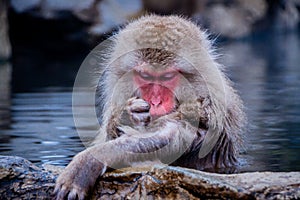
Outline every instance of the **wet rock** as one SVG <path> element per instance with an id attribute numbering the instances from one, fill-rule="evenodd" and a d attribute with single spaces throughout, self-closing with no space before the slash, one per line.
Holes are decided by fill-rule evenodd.
<path id="1" fill-rule="evenodd" d="M 127 168 L 106 173 L 103 177 L 99 178 L 93 193 L 93 199 L 209 199 L 285 199 L 296 199 L 300 198 L 300 172 L 263 172 L 232 174 L 228 175 L 203 172 L 199 171 L 176 167 L 157 166 L 142 168 Z M 18 157 L 0 156 L 0 194 L 1 198 L 8 199 L 18 198 L 23 199 L 49 199 L 53 198 L 52 194 L 56 178 L 62 169 L 58 167 L 48 165 L 43 168 L 39 168 L 23 158 Z"/>
<path id="2" fill-rule="evenodd" d="M 54 197 L 51 196 L 55 183 L 56 176 L 49 172 L 41 169 L 34 165 L 30 162 L 20 157 L 0 156 L 0 193 L 1 199 L 16 199 L 14 198 L 23 199 L 50 199 Z"/>

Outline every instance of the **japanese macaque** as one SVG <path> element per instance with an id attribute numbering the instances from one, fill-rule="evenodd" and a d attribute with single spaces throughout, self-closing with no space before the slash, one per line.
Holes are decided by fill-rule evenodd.
<path id="1" fill-rule="evenodd" d="M 205 33 L 198 26 L 187 20 L 177 16 L 160 16 L 152 15 L 143 17 L 129 24 L 115 36 L 105 63 L 101 63 L 101 77 L 98 86 L 101 90 L 101 97 L 96 96 L 98 102 L 100 102 L 101 114 L 99 135 L 90 147 L 74 157 L 72 161 L 58 178 L 56 183 L 55 192 L 57 199 L 84 199 L 93 187 L 97 178 L 102 175 L 108 168 L 116 168 L 156 163 L 185 167 L 201 170 L 218 171 L 236 166 L 238 150 L 241 143 L 241 131 L 245 121 L 242 103 L 239 97 L 222 71 L 221 65 L 216 62 L 210 41 Z"/>

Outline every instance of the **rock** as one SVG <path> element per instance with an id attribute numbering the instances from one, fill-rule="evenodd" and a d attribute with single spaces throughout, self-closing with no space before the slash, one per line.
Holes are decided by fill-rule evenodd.
<path id="1" fill-rule="evenodd" d="M 142 0 L 143 5 L 144 13 L 153 13 L 165 15 L 175 14 L 180 15 L 190 16 L 194 13 L 197 6 L 196 5 L 201 3 L 206 0 L 199 1 L 195 0 L 163 0 L 165 1 L 157 0 Z"/>
<path id="2" fill-rule="evenodd" d="M 33 9 L 37 7 L 41 4 L 41 0 L 26 0 L 28 1 L 20 0 L 11 0 L 10 2 L 12 7 L 16 10 L 16 12 L 20 13 L 25 12 L 29 10 Z"/>
<path id="3" fill-rule="evenodd" d="M 280 31 L 292 30 L 296 28 L 299 24 L 300 20 L 300 0 L 290 0 L 288 1 L 283 1 L 279 4 L 274 3 L 273 1 L 271 5 L 270 5 L 272 9 L 272 13 L 274 18 L 273 27 L 275 30 Z"/>
<path id="4" fill-rule="evenodd" d="M 16 199 L 14 198 L 23 199 L 50 199 L 54 197 L 51 196 L 55 183 L 56 176 L 53 175 L 49 172 L 41 169 L 34 165 L 30 162 L 20 157 L 0 156 L 0 193 L 1 199 Z"/>
<path id="5" fill-rule="evenodd" d="M 250 1 L 246 0 L 232 0 L 230 5 L 226 5 L 226 2 L 213 4 L 205 9 L 202 14 L 204 22 L 214 34 L 219 34 L 224 37 L 233 38 L 239 38 L 244 37 L 250 34 L 255 31 L 256 26 L 255 28 L 254 24 L 266 17 L 267 10 L 267 6 L 266 1 L 262 0 L 254 0 Z"/>
<path id="6" fill-rule="evenodd" d="M 39 17 L 47 20 L 63 18 L 65 13 L 70 13 L 83 22 L 88 23 L 90 27 L 85 30 L 93 36 L 101 36 L 108 33 L 131 20 L 149 12 L 166 15 L 171 14 L 177 14 L 190 17 L 195 21 L 211 31 L 215 34 L 228 38 L 239 38 L 248 36 L 254 32 L 266 29 L 273 26 L 277 29 L 288 30 L 296 29 L 300 21 L 299 0 L 279 1 L 253 0 L 218 0 L 212 1 L 204 0 L 200 1 L 194 0 L 168 0 L 164 1 L 154 0 L 131 0 L 129 4 L 121 0 L 88 0 L 84 1 L 80 0 L 20 0 L 11 0 L 11 7 L 18 13 L 27 13 L 35 17 Z"/>
<path id="7" fill-rule="evenodd" d="M 177 167 L 159 166 L 141 168 L 127 168 L 106 173 L 103 177 L 99 178 L 92 195 L 92 199 L 209 199 L 292 199 L 296 199 L 300 198 L 300 172 L 261 172 L 234 174 L 218 174 L 205 172 Z M 0 196 L 4 199 L 12 199 L 16 198 L 23 199 L 49 199 L 53 198 L 52 192 L 54 188 L 56 178 L 62 169 L 58 167 L 48 165 L 43 168 L 39 168 L 23 158 L 6 156 L 0 156 Z"/>
<path id="8" fill-rule="evenodd" d="M 124 3 L 124 1 L 120 0 L 103 0 L 98 3 L 96 7 L 97 11 L 99 14 L 97 19 L 94 24 L 93 23 L 88 32 L 92 35 L 98 35 L 98 36 L 108 32 L 117 27 L 124 24 L 125 23 L 129 20 L 130 20 L 131 16 L 140 10 L 141 10 L 141 5 L 142 7 L 140 0 L 131 0 L 130 3 Z"/>
<path id="9" fill-rule="evenodd" d="M 78 0 L 71 0 L 73 1 L 65 0 L 25 0 L 27 1 L 21 0 L 11 0 L 11 5 L 18 13 L 28 12 L 34 9 L 38 9 L 42 12 L 48 12 L 69 11 L 77 11 L 81 10 L 88 9 L 94 4 L 96 0 L 84 0 L 86 1 Z"/>
<path id="10" fill-rule="evenodd" d="M 54 19 L 59 19 L 64 17 L 63 13 L 70 13 L 77 17 L 81 21 L 91 24 L 90 25 L 88 32 L 93 35 L 101 35 L 112 30 L 112 29 L 125 23 L 128 19 L 132 18 L 130 16 L 140 10 L 142 5 L 140 0 L 131 0 L 131 2 L 126 4 L 121 0 L 84 0 L 86 1 L 78 0 L 31 0 L 27 1 L 19 0 L 11 0 L 11 5 L 14 10 L 19 14 L 23 13 L 27 13 L 35 17 L 40 17 L 40 18 L 49 20 Z"/>

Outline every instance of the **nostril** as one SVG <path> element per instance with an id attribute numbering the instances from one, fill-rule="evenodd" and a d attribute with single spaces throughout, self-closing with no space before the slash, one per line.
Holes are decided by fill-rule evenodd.
<path id="1" fill-rule="evenodd" d="M 162 103 L 160 96 L 156 96 L 158 97 L 152 97 L 151 100 L 151 104 L 155 106 L 157 106 Z"/>

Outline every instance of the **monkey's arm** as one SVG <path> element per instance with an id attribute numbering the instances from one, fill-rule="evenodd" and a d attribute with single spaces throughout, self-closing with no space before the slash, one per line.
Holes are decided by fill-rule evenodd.
<path id="1" fill-rule="evenodd" d="M 64 199 L 66 196 L 69 199 L 82 199 L 87 195 L 89 190 L 93 187 L 98 176 L 101 176 L 105 171 L 107 166 L 117 168 L 130 166 L 147 161 L 154 161 L 159 160 L 164 163 L 170 163 L 182 155 L 191 145 L 197 135 L 197 130 L 195 130 L 187 124 L 184 123 L 180 124 L 174 120 L 172 121 L 166 121 L 161 129 L 157 131 L 145 133 L 134 133 L 137 131 L 129 127 L 120 127 L 121 130 L 126 132 L 120 138 L 103 143 L 95 145 L 76 155 L 72 161 L 58 178 L 56 184 L 55 192 L 57 196 L 57 199 Z"/>

